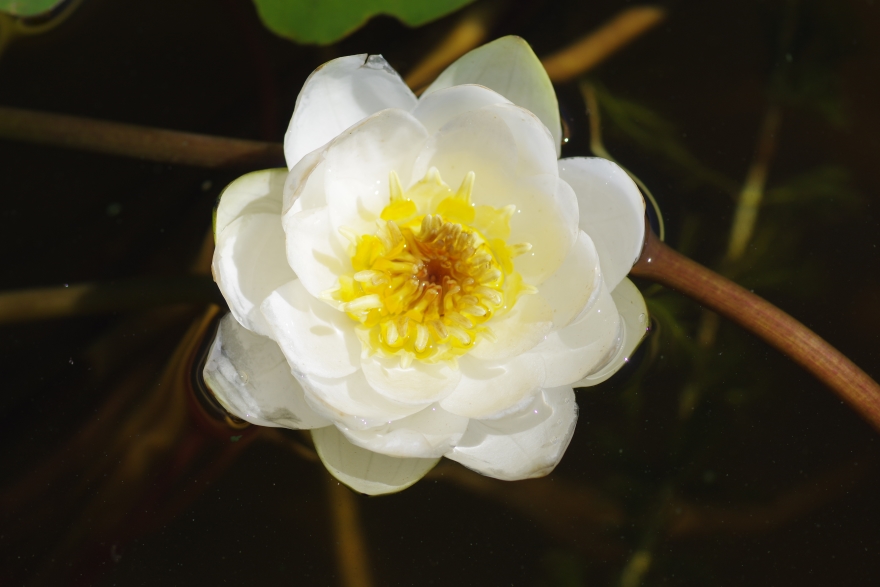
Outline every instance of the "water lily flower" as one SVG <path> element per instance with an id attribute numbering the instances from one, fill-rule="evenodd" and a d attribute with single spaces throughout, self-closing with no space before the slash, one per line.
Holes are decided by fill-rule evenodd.
<path id="1" fill-rule="evenodd" d="M 573 434 L 577 413 L 574 388 L 598 384 L 620 369 L 644 335 L 647 322 L 643 298 L 626 276 L 640 253 L 644 234 L 644 200 L 627 174 L 612 162 L 597 158 L 558 159 L 562 136 L 557 100 L 548 76 L 526 41 L 508 36 L 472 51 L 451 65 L 418 99 L 380 55 L 356 55 L 331 60 L 309 76 L 298 98 L 284 145 L 288 169 L 260 171 L 239 178 L 224 190 L 216 212 L 213 274 L 232 312 L 220 322 L 203 376 L 226 410 L 252 424 L 310 430 L 317 452 L 329 471 L 340 481 L 366 494 L 389 493 L 413 484 L 444 457 L 497 479 L 514 480 L 546 475 L 558 464 Z"/>

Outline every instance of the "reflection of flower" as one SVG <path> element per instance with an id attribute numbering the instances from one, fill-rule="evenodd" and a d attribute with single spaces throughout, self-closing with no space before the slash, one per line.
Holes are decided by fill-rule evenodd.
<path id="1" fill-rule="evenodd" d="M 645 310 L 641 295 L 625 277 L 642 245 L 644 202 L 625 172 L 608 161 L 590 158 L 557 159 L 561 136 L 556 98 L 548 78 L 528 44 L 509 36 L 472 51 L 451 66 L 417 99 L 381 56 L 350 56 L 331 61 L 314 72 L 300 93 L 284 144 L 289 169 L 252 173 L 236 180 L 224 191 L 216 214 L 215 278 L 232 311 L 221 323 L 204 376 L 227 410 L 255 424 L 311 430 L 320 457 L 337 478 L 365 494 L 399 490 L 418 480 L 443 455 L 491 477 L 512 480 L 545 475 L 558 463 L 571 437 L 577 414 L 573 387 L 594 385 L 618 370 L 645 332 Z"/>

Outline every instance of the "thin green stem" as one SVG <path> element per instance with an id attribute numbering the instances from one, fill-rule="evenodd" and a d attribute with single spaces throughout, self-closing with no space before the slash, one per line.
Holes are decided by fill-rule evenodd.
<path id="1" fill-rule="evenodd" d="M 282 144 L 218 137 L 63 115 L 0 106 L 0 138 L 53 146 L 77 149 L 171 164 L 213 168 L 225 167 L 258 168 L 278 167 L 285 165 Z"/>
<path id="2" fill-rule="evenodd" d="M 649 230 L 642 256 L 633 268 L 631 275 L 657 282 L 690 297 L 702 305 L 730 319 L 759 337 L 800 365 L 824 383 L 855 409 L 880 432 L 880 386 L 860 368 L 808 328 L 775 306 L 724 277 L 683 256 L 663 243 Z"/>

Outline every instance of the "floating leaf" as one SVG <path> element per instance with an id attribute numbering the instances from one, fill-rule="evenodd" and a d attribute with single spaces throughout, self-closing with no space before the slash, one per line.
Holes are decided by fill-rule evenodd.
<path id="1" fill-rule="evenodd" d="M 31 17 L 46 13 L 51 11 L 67 0 L 0 0 L 0 11 L 18 17 Z"/>
<path id="2" fill-rule="evenodd" d="M 320 44 L 330 44 L 353 32 L 373 16 L 384 14 L 394 16 L 409 26 L 418 26 L 452 12 L 474 0 L 254 0 L 261 19 L 268 28 L 277 34 L 299 43 Z"/>

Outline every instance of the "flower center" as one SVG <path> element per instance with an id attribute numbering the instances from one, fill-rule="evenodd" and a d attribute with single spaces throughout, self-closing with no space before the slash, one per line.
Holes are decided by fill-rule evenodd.
<path id="1" fill-rule="evenodd" d="M 339 288 L 328 295 L 353 319 L 360 322 L 359 335 L 364 346 L 372 352 L 399 356 L 402 364 L 407 366 L 414 358 L 430 363 L 454 359 L 472 348 L 480 336 L 492 336 L 487 322 L 495 315 L 509 311 L 520 294 L 534 292 L 513 269 L 512 258 L 531 249 L 529 244 L 507 245 L 509 221 L 516 207 L 473 206 L 471 198 L 475 175 L 469 172 L 456 193 L 443 183 L 436 169 L 432 168 L 423 179 L 404 193 L 396 173 L 390 172 L 390 204 L 384 208 L 375 234 L 358 236 L 343 230 L 352 243 L 353 275 L 341 277 Z"/>

